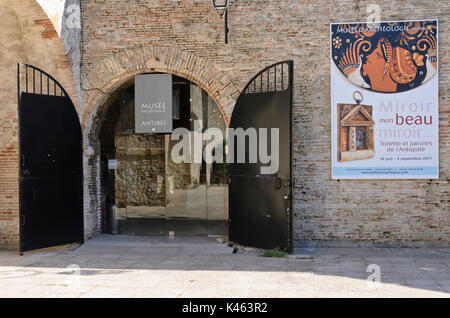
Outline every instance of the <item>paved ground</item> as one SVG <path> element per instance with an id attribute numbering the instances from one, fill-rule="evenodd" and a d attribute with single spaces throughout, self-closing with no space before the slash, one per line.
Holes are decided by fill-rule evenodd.
<path id="1" fill-rule="evenodd" d="M 260 256 L 261 251 L 252 249 L 241 249 L 235 254 L 231 253 L 233 249 L 210 238 L 175 238 L 119 236 L 105 235 L 89 241 L 81 247 L 30 253 L 20 256 L 12 252 L 0 252 L 0 297 L 450 297 L 450 249 L 313 248 L 297 250 L 294 255 L 283 258 L 266 258 Z M 368 282 L 367 268 L 371 264 L 373 278 L 379 271 L 381 280 L 379 285 Z"/>

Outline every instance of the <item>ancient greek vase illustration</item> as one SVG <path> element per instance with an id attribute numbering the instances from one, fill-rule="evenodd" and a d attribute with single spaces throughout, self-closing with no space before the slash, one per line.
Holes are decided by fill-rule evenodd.
<path id="1" fill-rule="evenodd" d="M 437 44 L 436 21 L 415 21 L 407 22 L 380 23 L 375 27 L 365 23 L 332 25 L 332 57 L 336 66 L 349 81 L 360 87 L 374 91 L 386 93 L 392 93 L 405 91 L 416 88 L 430 80 L 437 73 Z"/>

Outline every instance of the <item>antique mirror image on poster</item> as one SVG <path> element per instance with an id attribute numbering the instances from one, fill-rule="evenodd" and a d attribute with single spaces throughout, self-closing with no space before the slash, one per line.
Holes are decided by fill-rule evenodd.
<path id="1" fill-rule="evenodd" d="M 332 179 L 439 179 L 438 52 L 438 20 L 414 20 L 373 23 L 338 23 L 330 25 L 332 161 Z"/>

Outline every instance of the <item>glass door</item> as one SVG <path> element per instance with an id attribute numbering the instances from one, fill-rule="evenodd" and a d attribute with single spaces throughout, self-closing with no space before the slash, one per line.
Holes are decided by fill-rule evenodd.
<path id="1" fill-rule="evenodd" d="M 202 89 L 187 80 L 173 77 L 173 112 L 174 128 L 184 128 L 184 137 L 187 142 L 188 160 L 179 163 L 174 156 L 174 148 L 181 140 L 172 140 L 171 134 L 136 134 L 134 128 L 134 98 L 133 87 L 120 95 L 120 119 L 116 126 L 114 139 L 116 158 L 118 167 L 115 173 L 115 194 L 116 216 L 119 226 L 119 232 L 125 234 L 191 236 L 226 235 L 228 223 L 228 191 L 226 162 L 206 163 L 203 154 L 207 142 L 203 137 L 207 128 L 218 128 L 222 134 L 222 140 L 216 140 L 223 149 L 226 130 L 226 124 L 216 104 Z"/>

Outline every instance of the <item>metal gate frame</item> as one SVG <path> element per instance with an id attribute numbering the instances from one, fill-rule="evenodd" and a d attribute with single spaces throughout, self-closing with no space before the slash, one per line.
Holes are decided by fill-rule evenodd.
<path id="1" fill-rule="evenodd" d="M 18 117 L 18 137 L 19 143 L 18 147 L 19 153 L 19 255 L 23 255 L 24 250 L 23 233 L 24 232 L 23 228 L 22 201 L 23 197 L 20 185 L 20 181 L 23 177 L 23 173 L 21 168 L 24 162 L 24 158 L 21 147 L 21 112 L 20 105 L 22 92 L 29 93 L 52 96 L 58 96 L 70 98 L 63 86 L 52 76 L 46 72 L 32 65 L 18 62 L 17 65 L 17 91 L 18 97 L 17 101 Z M 82 221 L 83 223 L 81 229 L 82 230 L 80 243 L 84 243 L 84 215 Z M 83 184 L 83 168 L 81 162 L 81 184 Z M 43 90 L 43 80 L 46 81 L 46 85 L 47 91 Z M 25 68 L 25 78 L 22 78 L 22 69 Z M 29 68 L 32 72 L 32 78 L 29 79 Z M 29 83 L 31 79 L 32 83 L 32 92 Z M 83 206 L 83 197 L 81 197 L 81 206 Z M 23 79 L 25 83 L 24 87 L 21 86 Z"/>
<path id="2" fill-rule="evenodd" d="M 289 139 L 289 151 L 290 173 L 289 177 L 290 181 L 289 208 L 288 228 L 289 233 L 288 252 L 292 253 L 294 249 L 293 222 L 293 168 L 294 170 L 293 161 L 293 140 L 292 136 L 293 132 L 293 126 L 292 122 L 293 118 L 292 112 L 293 106 L 294 84 L 293 85 L 294 64 L 294 60 L 284 60 L 268 66 L 263 69 L 254 76 L 251 79 L 244 88 L 239 96 L 245 94 L 283 91 L 285 87 L 290 93 L 289 104 L 289 132 L 290 130 Z M 287 76 L 283 73 L 285 72 L 284 65 L 288 66 Z M 277 68 L 279 65 L 281 69 L 277 79 Z M 273 74 L 273 82 L 271 79 L 271 74 Z M 274 73 L 270 73 L 272 69 Z M 285 84 L 285 76 L 287 80 Z"/>

